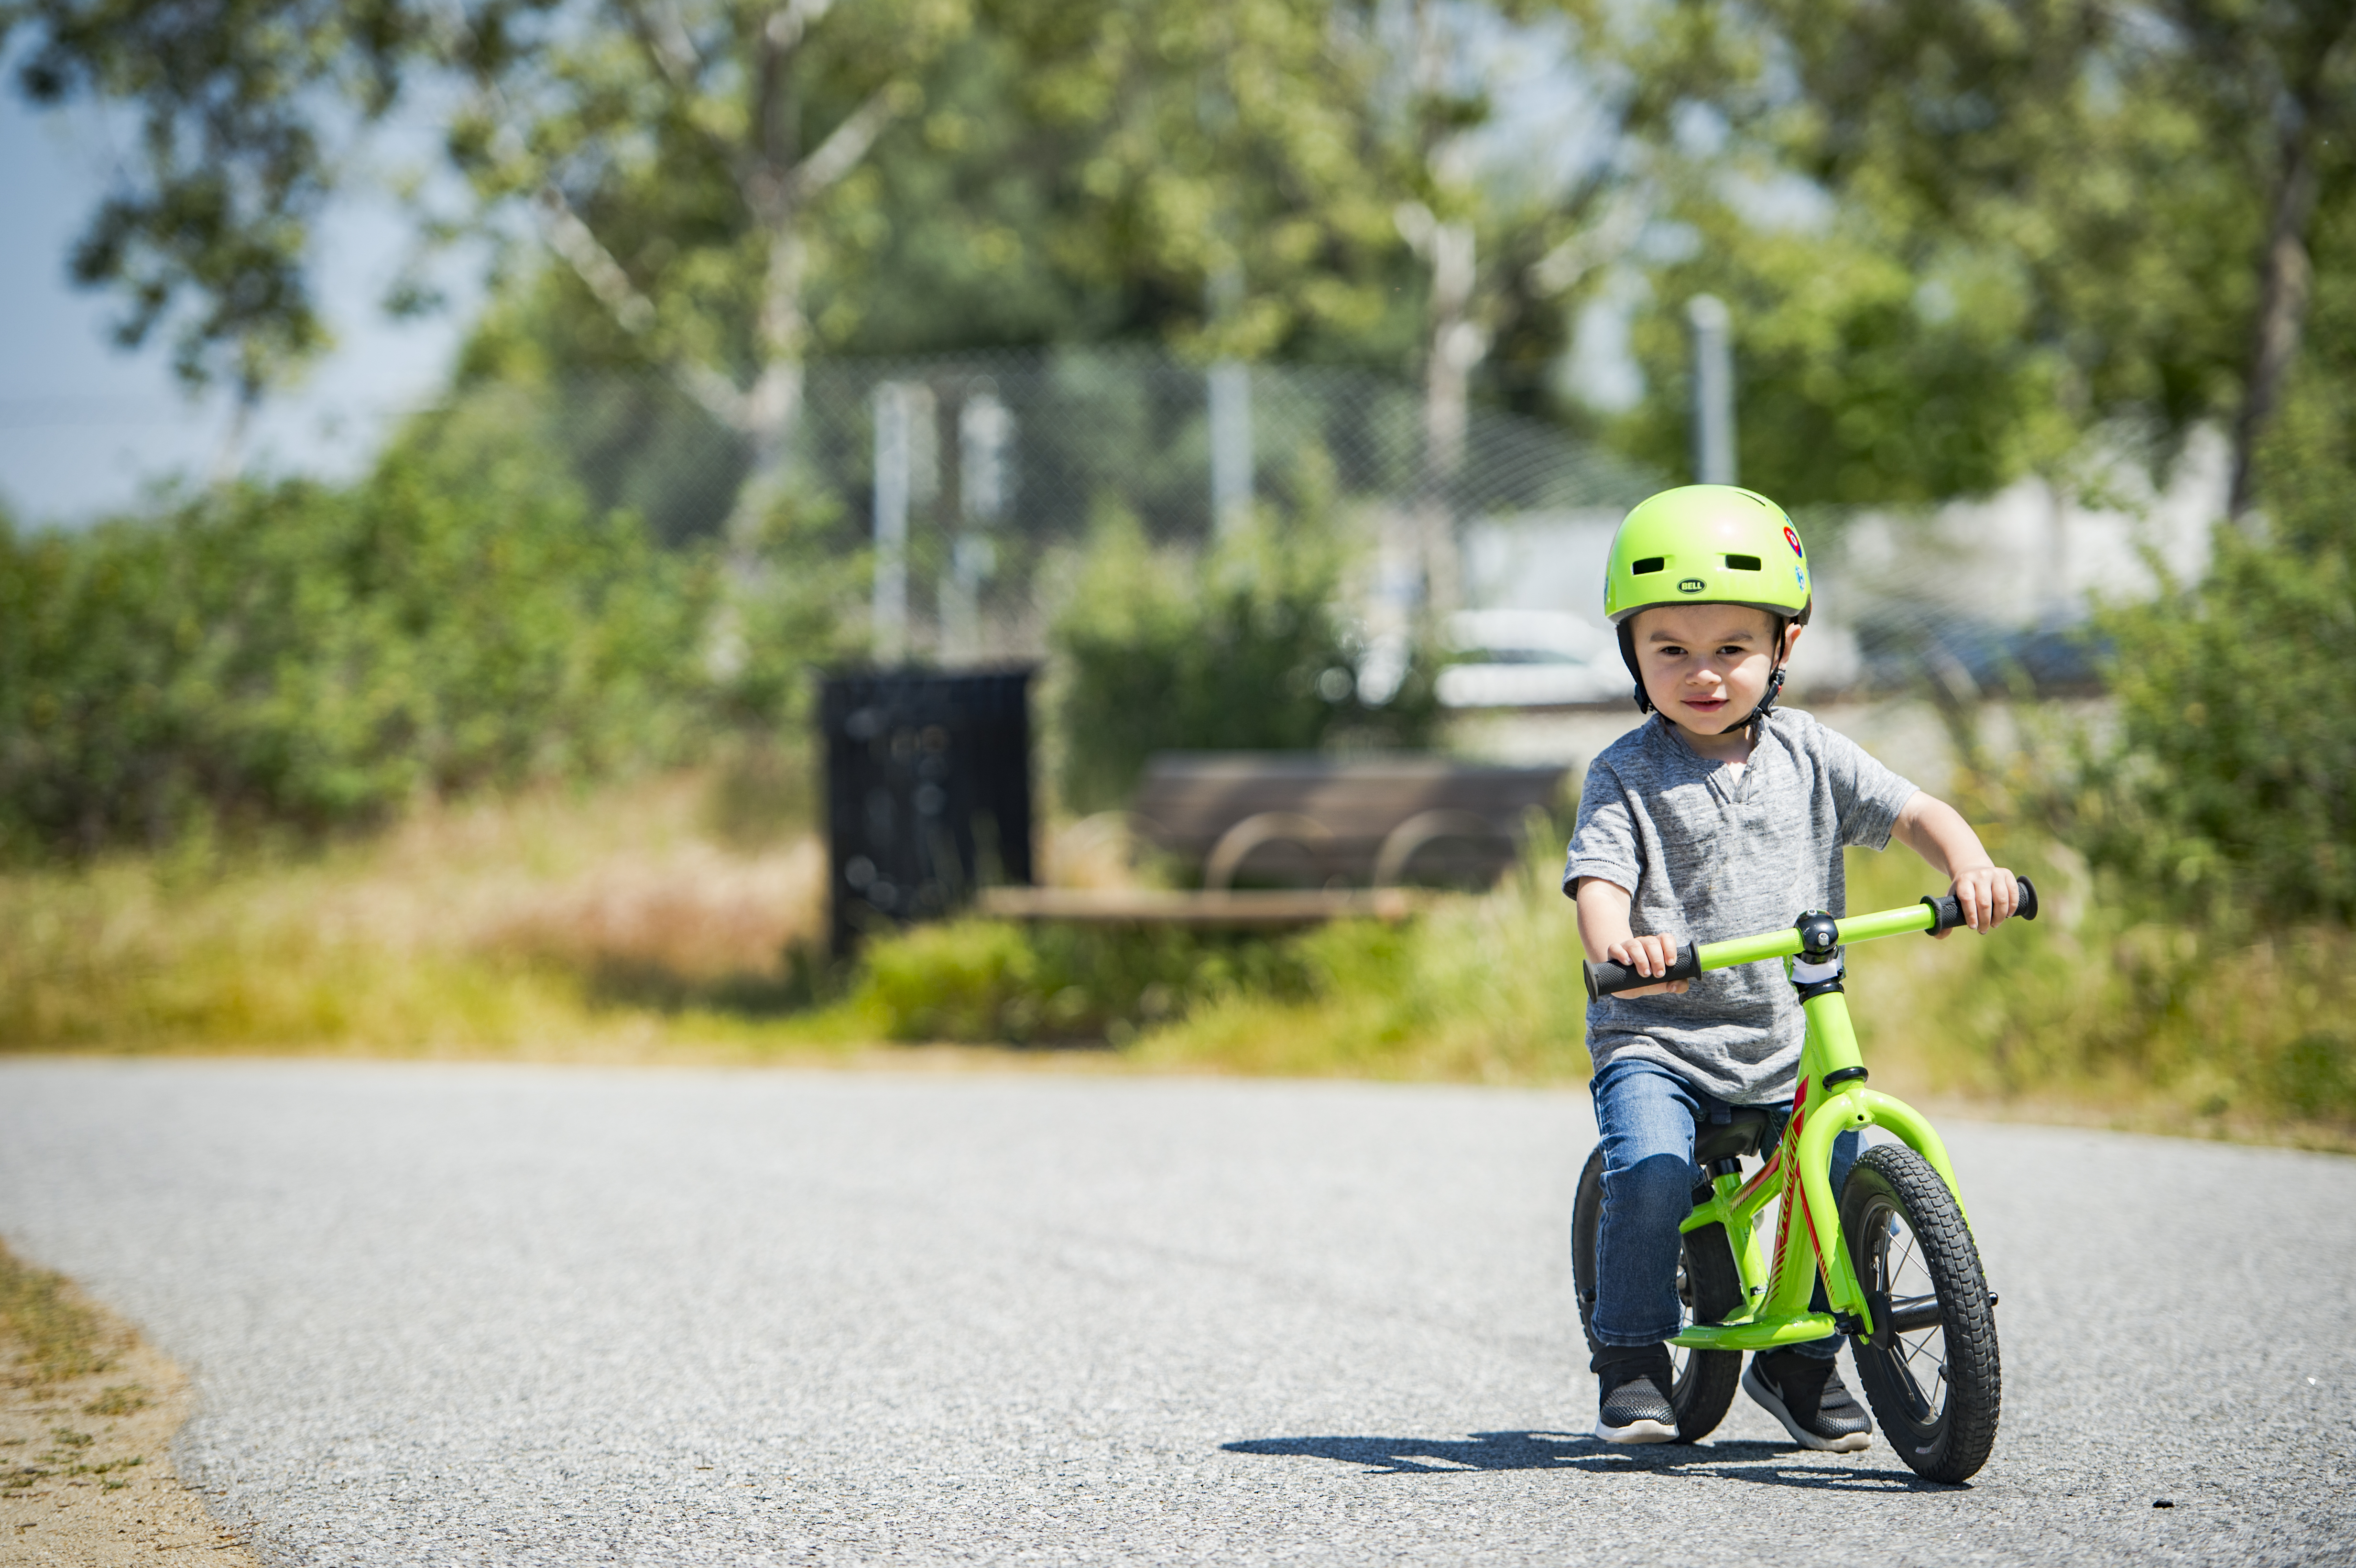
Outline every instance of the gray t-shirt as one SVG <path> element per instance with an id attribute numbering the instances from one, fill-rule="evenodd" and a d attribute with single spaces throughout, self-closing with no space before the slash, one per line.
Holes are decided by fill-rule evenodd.
<path id="1" fill-rule="evenodd" d="M 1581 878 L 1597 877 L 1631 891 L 1633 932 L 1706 944 L 1786 926 L 1812 909 L 1845 915 L 1844 846 L 1882 848 L 1915 787 L 1804 711 L 1772 710 L 1747 764 L 1739 769 L 1699 756 L 1657 717 L 1623 736 L 1594 759 L 1588 771 L 1563 882 L 1569 894 Z M 1711 1094 L 1736 1104 L 1778 1102 L 1790 1095 L 1805 1021 L 1780 963 L 1757 963 L 1703 975 L 1682 995 L 1601 998 L 1587 1008 L 1588 1044 L 1596 1070 L 1625 1055 L 1658 1061 Z"/>

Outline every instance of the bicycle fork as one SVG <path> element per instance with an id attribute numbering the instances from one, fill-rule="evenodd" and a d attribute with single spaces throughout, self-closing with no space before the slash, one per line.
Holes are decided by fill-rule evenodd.
<path id="1" fill-rule="evenodd" d="M 1858 1279 L 1841 1233 L 1838 1200 L 1829 1182 L 1833 1141 L 1842 1133 L 1879 1125 L 1916 1152 L 1938 1175 L 1963 1210 L 1964 1200 L 1945 1148 L 1927 1119 L 1900 1099 L 1869 1088 L 1842 992 L 1839 964 L 1792 965 L 1807 1024 L 1792 1114 L 1768 1164 L 1746 1182 L 1736 1173 L 1714 1176 L 1709 1195 L 1680 1226 L 1684 1232 L 1722 1225 L 1744 1286 L 1745 1307 L 1720 1325 L 1694 1325 L 1669 1341 L 1688 1348 L 1733 1350 L 1766 1349 L 1817 1340 L 1837 1334 L 1869 1337 L 1878 1331 L 1871 1301 Z M 1772 1252 L 1762 1246 L 1758 1221 L 1769 1200 L 1782 1199 Z M 1823 1278 L 1829 1311 L 1810 1309 L 1817 1278 Z"/>

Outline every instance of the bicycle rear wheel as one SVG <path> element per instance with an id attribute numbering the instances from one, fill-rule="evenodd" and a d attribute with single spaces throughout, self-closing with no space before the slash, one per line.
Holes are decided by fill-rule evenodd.
<path id="1" fill-rule="evenodd" d="M 1885 1145 L 1868 1151 L 1852 1168 L 1841 1198 L 1841 1225 L 1854 1268 L 1873 1312 L 1875 1333 L 1853 1342 L 1853 1354 L 1875 1418 L 1905 1463 L 1927 1479 L 1959 1484 L 1981 1469 L 1992 1451 L 2000 1409 L 2000 1364 L 1992 1307 L 1976 1245 L 1952 1193 L 1929 1164 L 1909 1148 Z"/>
<path id="2" fill-rule="evenodd" d="M 1725 1417 L 1739 1386 L 1742 1360 L 1740 1352 L 1694 1350 L 1670 1345 L 1675 1379 L 1667 1395 L 1676 1417 L 1679 1443 L 1695 1443 L 1714 1430 Z M 1687 1323 L 1718 1323 L 1736 1310 L 1742 1301 L 1740 1281 L 1723 1226 L 1712 1225 L 1685 1233 L 1676 1283 Z M 1586 1164 L 1578 1185 L 1573 1218 L 1573 1264 L 1581 1328 L 1591 1349 L 1596 1349 L 1591 1321 L 1596 1297 L 1598 1237 L 1602 1203 L 1602 1149 L 1599 1145 Z"/>

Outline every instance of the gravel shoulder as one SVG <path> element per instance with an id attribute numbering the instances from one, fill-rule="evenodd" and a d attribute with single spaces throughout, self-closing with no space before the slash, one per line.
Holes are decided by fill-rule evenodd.
<path id="1" fill-rule="evenodd" d="M 38 1351 L 8 1315 L 0 1315 L 0 1562 L 33 1568 L 113 1568 L 129 1563 L 252 1568 L 256 1562 L 237 1532 L 221 1524 L 177 1475 L 168 1449 L 194 1410 L 193 1390 L 181 1370 L 116 1316 L 66 1284 L 63 1307 L 88 1334 L 82 1371 L 61 1377 L 45 1375 Z M 12 1262 L 0 1252 L 0 1270 Z"/>
<path id="2" fill-rule="evenodd" d="M 1573 1181 L 1593 1131 L 1580 1093 L 1339 1083 L 332 1063 L 58 1061 L 0 1063 L 0 1237 L 115 1305 L 192 1374 L 203 1402 L 173 1457 L 264 1562 L 290 1563 L 1644 1563 L 1714 1558 L 2281 1563 L 2356 1561 L 2356 1346 L 2343 1328 L 2356 1284 L 2356 1160 L 2041 1126 L 1944 1124 L 2001 1306 L 2006 1409 L 1995 1459 L 1969 1488 L 1921 1484 L 1882 1444 L 1857 1456 L 1804 1453 L 1745 1400 L 1709 1444 L 1616 1451 L 1580 1436 L 1594 1409 L 1571 1301 L 1566 1243 Z"/>

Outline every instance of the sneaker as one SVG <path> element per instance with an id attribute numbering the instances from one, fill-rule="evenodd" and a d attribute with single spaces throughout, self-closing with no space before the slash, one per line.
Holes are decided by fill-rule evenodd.
<path id="1" fill-rule="evenodd" d="M 1665 1392 L 1674 1382 L 1673 1365 L 1665 1344 L 1634 1348 L 1610 1347 L 1600 1349 L 1590 1365 L 1600 1380 L 1599 1414 L 1593 1435 L 1613 1444 L 1650 1444 L 1677 1441 L 1676 1417 Z"/>
<path id="2" fill-rule="evenodd" d="M 1794 1349 L 1752 1355 L 1741 1383 L 1751 1398 L 1776 1416 L 1794 1441 L 1810 1449 L 1842 1453 L 1861 1451 L 1870 1446 L 1871 1420 L 1841 1382 L 1832 1360 L 1810 1356 Z"/>

